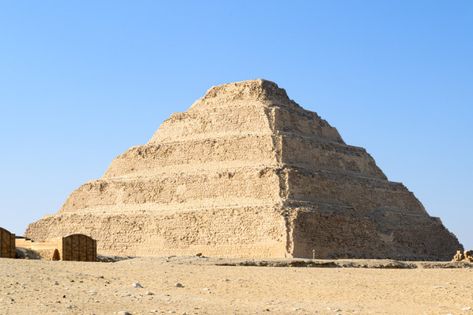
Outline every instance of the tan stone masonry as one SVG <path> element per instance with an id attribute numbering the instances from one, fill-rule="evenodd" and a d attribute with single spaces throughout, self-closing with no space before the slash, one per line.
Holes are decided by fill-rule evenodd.
<path id="1" fill-rule="evenodd" d="M 98 251 L 105 254 L 130 255 L 180 255 L 197 254 L 231 257 L 311 257 L 315 253 L 316 258 L 385 258 L 423 260 L 449 260 L 461 246 L 455 236 L 446 229 L 438 218 L 430 217 L 420 202 L 403 184 L 390 182 L 365 149 L 347 145 L 336 130 L 314 112 L 307 111 L 290 99 L 285 92 L 274 83 L 263 80 L 251 80 L 213 87 L 186 112 L 174 114 L 163 123 L 148 143 L 131 148 L 114 160 L 102 178 L 84 184 L 71 194 L 60 211 L 28 226 L 27 236 L 38 241 L 75 233 L 89 234 L 98 241 Z"/>

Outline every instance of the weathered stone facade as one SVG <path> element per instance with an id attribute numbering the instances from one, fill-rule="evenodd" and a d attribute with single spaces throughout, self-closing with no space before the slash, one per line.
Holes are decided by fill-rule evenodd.
<path id="1" fill-rule="evenodd" d="M 175 114 L 165 121 L 147 144 L 132 148 L 115 159 L 101 179 L 87 183 L 72 193 L 58 214 L 46 217 L 28 227 L 27 237 L 40 240 L 72 233 L 88 234 L 99 241 L 99 251 L 108 254 L 145 255 L 193 254 L 201 252 L 207 255 L 234 257 L 306 257 L 333 258 L 339 257 L 449 260 L 461 246 L 453 234 L 446 230 L 438 218 L 430 217 L 415 196 L 402 184 L 389 181 L 366 150 L 345 144 L 338 132 L 315 113 L 305 110 L 287 97 L 286 92 L 265 79 L 227 84 L 212 88 L 186 112 Z"/>

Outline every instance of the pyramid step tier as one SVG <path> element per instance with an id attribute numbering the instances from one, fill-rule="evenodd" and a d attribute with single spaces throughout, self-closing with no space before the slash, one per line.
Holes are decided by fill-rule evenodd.
<path id="1" fill-rule="evenodd" d="M 273 165 L 278 164 L 284 164 L 320 170 L 328 170 L 340 172 L 357 173 L 364 176 L 385 179 L 385 175 L 376 165 L 373 159 L 364 149 L 333 142 L 327 142 L 317 138 L 310 138 L 289 134 L 274 135 L 256 134 L 240 135 L 229 135 L 212 138 L 193 140 L 187 140 L 158 144 L 150 144 L 132 148 L 115 159 L 103 177 L 108 178 L 132 175 L 146 176 L 146 172 L 155 173 L 161 169 L 166 168 L 171 171 L 175 168 L 177 172 L 181 165 L 197 166 L 205 164 L 216 167 L 229 167 L 231 163 L 244 165 L 252 163 L 256 165 L 261 164 Z"/>
<path id="2" fill-rule="evenodd" d="M 163 174 L 155 178 L 145 178 L 138 180 L 131 178 L 102 179 L 87 183 L 72 193 L 64 205 L 61 211 L 74 211 L 85 208 L 103 205 L 110 205 L 156 203 L 181 203 L 196 200 L 208 199 L 245 198 L 265 200 L 279 200 L 280 177 L 278 175 L 278 169 L 267 167 L 248 167 L 232 170 L 214 170 L 205 173 L 183 174 Z"/>
<path id="3" fill-rule="evenodd" d="M 260 207 L 219 208 L 206 208 L 195 211 L 191 210 L 166 213 L 155 211 L 108 213 L 90 212 L 63 213 L 53 216 L 49 216 L 29 226 L 26 235 L 34 235 L 37 241 L 54 237 L 68 233 L 80 233 L 88 235 L 97 240 L 97 249 L 99 254 L 106 255 L 150 256 L 181 255 L 194 255 L 198 253 L 215 256 L 226 257 L 234 256 L 239 257 L 278 257 L 285 256 L 287 235 L 285 230 L 286 224 L 279 208 L 268 206 Z"/>
<path id="4" fill-rule="evenodd" d="M 150 211 L 114 213 L 75 212 L 46 217 L 42 220 L 30 225 L 26 235 L 35 235 L 36 240 L 40 241 L 70 233 L 78 233 L 90 235 L 97 240 L 99 254 L 142 256 L 191 255 L 202 253 L 207 256 L 252 258 L 302 257 L 311 258 L 313 254 L 318 258 L 380 258 L 433 260 L 450 258 L 447 254 L 457 241 L 443 227 L 440 221 L 423 217 L 413 218 L 394 214 L 384 221 L 392 221 L 390 230 L 385 228 L 386 222 L 377 222 L 368 217 L 358 215 L 356 212 L 337 212 L 327 211 L 329 206 L 325 204 L 302 207 L 258 206 L 223 208 L 208 208 L 175 212 Z"/>
<path id="5" fill-rule="evenodd" d="M 415 197 L 402 184 L 389 182 L 381 179 L 350 174 L 327 171 L 316 171 L 309 169 L 288 166 L 278 167 L 262 166 L 258 167 L 246 167 L 227 169 L 213 169 L 206 172 L 180 173 L 164 173 L 152 178 L 141 178 L 137 180 L 132 177 L 102 179 L 87 183 L 72 193 L 64 205 L 61 211 L 77 211 L 92 207 L 110 205 L 117 205 L 117 210 L 121 209 L 119 205 L 155 203 L 164 204 L 175 204 L 214 199 L 210 204 L 222 202 L 226 205 L 226 200 L 241 199 L 252 199 L 267 202 L 276 203 L 280 200 L 311 201 L 333 203 L 335 194 L 337 202 L 352 206 L 362 213 L 366 213 L 374 209 L 382 207 L 393 207 L 425 214 L 425 210 Z M 366 194 L 366 191 L 376 191 L 376 194 Z"/>
<path id="6" fill-rule="evenodd" d="M 324 120 L 320 118 L 317 114 L 312 112 L 285 108 L 277 106 L 261 106 L 261 103 L 249 101 L 241 102 L 237 101 L 230 106 L 219 106 L 205 110 L 200 110 L 192 109 L 187 112 L 173 114 L 169 119 L 164 122 L 152 138 L 149 143 L 160 143 L 171 142 L 190 137 L 205 136 L 206 134 L 249 133 L 261 133 L 274 134 L 278 132 L 288 132 L 302 136 L 322 138 L 326 140 L 340 143 L 344 143 L 337 130 L 331 126 Z"/>
<path id="7" fill-rule="evenodd" d="M 411 212 L 415 214 L 427 215 L 423 206 L 412 193 L 402 184 L 379 179 L 327 171 L 317 171 L 300 168 L 287 167 L 284 171 L 286 181 L 287 199 L 291 200 L 306 201 L 323 201 L 330 203 L 334 201 L 352 206 L 361 214 L 366 214 L 370 212 L 374 209 L 385 208 L 390 208 L 405 209 L 406 212 Z"/>

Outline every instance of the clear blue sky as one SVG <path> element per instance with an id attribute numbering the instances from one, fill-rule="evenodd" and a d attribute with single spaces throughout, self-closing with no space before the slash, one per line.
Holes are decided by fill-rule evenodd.
<path id="1" fill-rule="evenodd" d="M 473 1 L 447 1 L 415 0 L 393 1 L 113 1 L 0 1 L 0 173 L 0 225 L 19 234 L 23 233 L 27 224 L 48 213 L 55 213 L 72 190 L 88 180 L 100 177 L 114 157 L 133 145 L 145 143 L 161 123 L 173 112 L 185 110 L 213 84 L 265 77 L 285 88 L 293 99 L 306 108 L 317 112 L 339 130 L 346 142 L 367 148 L 391 180 L 403 182 L 423 203 L 431 215 L 440 216 L 447 227 L 469 248 L 473 248 Z"/>

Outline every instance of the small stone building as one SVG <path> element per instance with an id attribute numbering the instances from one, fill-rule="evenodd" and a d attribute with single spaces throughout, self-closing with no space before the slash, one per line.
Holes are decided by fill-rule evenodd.
<path id="1" fill-rule="evenodd" d="M 16 251 L 15 234 L 10 233 L 7 229 L 0 228 L 0 258 L 15 258 L 16 256 Z"/>

